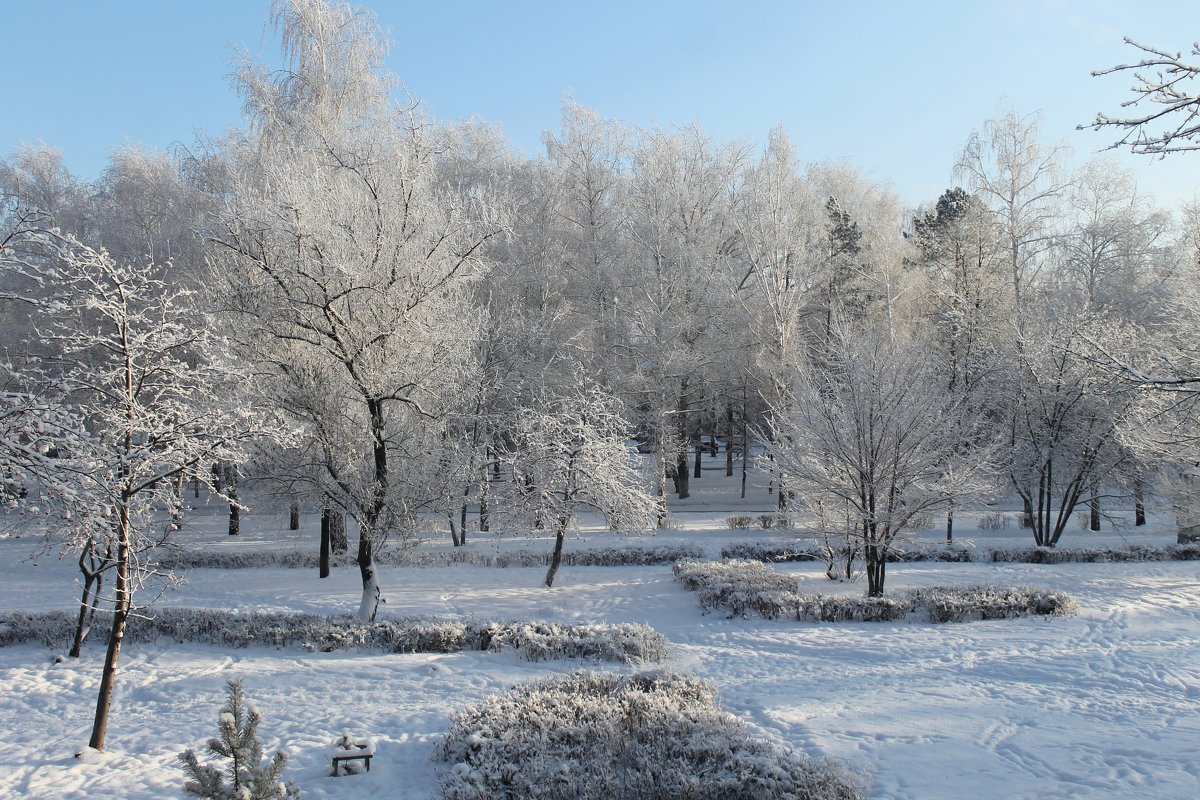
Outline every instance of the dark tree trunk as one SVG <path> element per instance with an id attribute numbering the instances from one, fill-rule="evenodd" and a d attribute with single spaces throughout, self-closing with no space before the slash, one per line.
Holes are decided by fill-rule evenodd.
<path id="1" fill-rule="evenodd" d="M 557 572 L 561 564 L 565 534 L 565 524 L 560 524 L 556 530 L 555 545 L 551 560 L 545 579 L 545 587 L 552 588 Z"/>
<path id="2" fill-rule="evenodd" d="M 332 516 L 330 508 L 326 507 L 322 509 L 320 529 L 319 574 L 319 578 L 327 578 L 330 574 L 330 559 Z"/>
<path id="3" fill-rule="evenodd" d="M 1140 480 L 1135 482 L 1134 489 L 1135 526 L 1144 526 L 1146 523 L 1146 517 L 1142 484 Z"/>
<path id="4" fill-rule="evenodd" d="M 1098 486 L 1094 491 L 1089 503 L 1089 530 L 1093 532 L 1099 532 L 1101 523 L 1101 507 Z"/>
<path id="5" fill-rule="evenodd" d="M 460 547 L 463 543 L 460 539 L 460 537 L 453 510 L 449 510 L 446 514 L 452 540 L 452 545 L 455 547 Z"/>
<path id="6" fill-rule="evenodd" d="M 293 501 L 289 510 L 289 530 L 296 531 L 300 529 L 300 507 L 298 501 Z"/>
<path id="7" fill-rule="evenodd" d="M 111 547 L 102 555 L 97 553 L 94 539 L 90 539 L 79 557 L 79 566 L 83 579 L 83 585 L 80 610 L 73 642 L 69 656 L 76 658 L 80 657 L 82 647 L 90 633 L 103 584 L 103 574 L 112 564 Z"/>
<path id="8" fill-rule="evenodd" d="M 884 592 L 884 585 L 886 573 L 886 553 L 884 548 L 878 545 L 866 545 L 866 568 L 868 580 L 867 597 L 882 597 Z"/>
<path id="9" fill-rule="evenodd" d="M 381 596 L 376 575 L 376 570 L 373 560 L 373 543 L 366 526 L 363 526 L 364 530 L 360 532 L 357 562 L 360 570 L 360 575 L 364 591 L 363 603 L 360 607 L 360 616 L 367 621 L 373 622 L 376 618 Z M 371 605 L 370 611 L 366 608 Z"/>
<path id="10" fill-rule="evenodd" d="M 689 481 L 690 477 L 687 460 L 686 444 L 684 444 L 680 450 L 676 453 L 676 460 L 674 477 L 674 481 L 677 495 L 680 500 L 690 497 L 690 485 Z"/>
<path id="11" fill-rule="evenodd" d="M 490 477 L 490 467 L 488 461 L 490 458 L 490 452 L 485 457 L 485 461 L 482 470 L 482 480 L 480 492 L 479 515 L 479 531 L 487 533 L 490 529 L 490 519 L 489 498 L 491 478 Z"/>
<path id="12" fill-rule="evenodd" d="M 693 479 L 699 479 L 702 477 L 702 454 L 705 449 L 701 438 L 698 437 L 695 442 L 695 451 L 694 460 Z"/>
<path id="13" fill-rule="evenodd" d="M 237 503 L 237 467 L 231 464 L 225 466 L 224 478 L 226 494 L 230 500 L 229 506 L 228 535 L 233 536 L 240 535 L 240 508 Z"/>
<path id="14" fill-rule="evenodd" d="M 734 448 L 734 437 L 735 433 L 734 422 L 735 417 L 732 404 L 727 406 L 726 419 L 726 446 L 725 451 L 726 477 L 732 477 L 734 474 L 734 460 L 733 456 Z"/>
<path id="15" fill-rule="evenodd" d="M 946 521 L 946 544 L 953 544 L 954 510 L 952 503 L 947 512 Z"/>
<path id="16" fill-rule="evenodd" d="M 329 509 L 329 528 L 331 551 L 334 553 L 346 553 L 348 550 L 348 538 L 346 534 L 345 514 L 341 510 Z"/>
<path id="17" fill-rule="evenodd" d="M 129 498 L 123 495 L 117 523 L 117 545 L 114 614 L 102 673 L 89 747 L 102 752 L 105 746 L 108 722 L 114 693 L 116 674 L 127 621 L 132 605 L 131 563 L 133 556 L 130 543 L 130 522 L 128 504 Z"/>
<path id="18" fill-rule="evenodd" d="M 193 480 L 193 494 L 195 499 L 200 499 L 200 491 L 201 483 L 199 477 L 195 477 Z"/>

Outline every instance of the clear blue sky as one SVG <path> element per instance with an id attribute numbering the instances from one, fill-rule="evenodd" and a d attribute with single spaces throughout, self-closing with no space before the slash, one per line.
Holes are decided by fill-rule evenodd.
<path id="1" fill-rule="evenodd" d="M 1106 134 L 1073 130 L 1100 110 L 1116 112 L 1131 82 L 1127 76 L 1092 78 L 1089 71 L 1136 58 L 1123 35 L 1165 48 L 1187 50 L 1200 36 L 1200 3 L 1196 0 L 978 0 L 823 2 L 671 0 L 505 0 L 362 0 L 394 40 L 388 65 L 439 119 L 479 118 L 501 124 L 516 147 L 531 155 L 539 152 L 541 131 L 557 128 L 564 93 L 606 115 L 644 126 L 698 122 L 716 138 L 763 144 L 770 127 L 785 124 L 803 161 L 848 160 L 874 181 L 888 182 L 911 205 L 930 200 L 952 183 L 952 164 L 964 140 L 1006 101 L 1023 113 L 1043 111 L 1043 139 L 1070 144 L 1081 161 L 1111 141 Z M 278 61 L 276 42 L 267 21 L 270 0 L 0 0 L 0 69 L 5 77 L 0 112 L 0 153 L 9 154 L 22 142 L 45 142 L 62 150 L 69 168 L 83 179 L 96 178 L 112 148 L 126 142 L 162 148 L 240 123 L 240 104 L 228 81 L 232 46 L 240 45 L 270 62 Z M 1200 153 L 1158 161 L 1121 154 L 1119 162 L 1135 169 L 1141 187 L 1169 206 L 1200 191 Z"/>

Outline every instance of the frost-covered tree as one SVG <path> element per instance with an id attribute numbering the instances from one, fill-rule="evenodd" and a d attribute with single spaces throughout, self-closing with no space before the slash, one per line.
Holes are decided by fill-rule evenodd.
<path id="1" fill-rule="evenodd" d="M 1172 52 L 1141 44 L 1126 36 L 1125 42 L 1143 54 L 1140 61 L 1095 71 L 1092 76 L 1131 72 L 1135 81 L 1131 89 L 1135 97 L 1120 104 L 1123 109 L 1137 109 L 1143 113 L 1114 117 L 1099 112 L 1091 126 L 1078 126 L 1098 130 L 1110 128 L 1124 129 L 1124 135 L 1109 148 L 1129 147 L 1132 152 L 1161 157 L 1171 153 L 1200 150 L 1200 73 L 1200 61 L 1184 62 L 1182 52 Z M 1200 60 L 1200 42 L 1192 45 L 1191 56 Z"/>
<path id="2" fill-rule="evenodd" d="M 156 277 L 154 264 L 118 262 L 106 253 L 46 234 L 58 260 L 49 265 L 6 260 L 3 268 L 46 283 L 46 297 L 37 304 L 39 333 L 55 352 L 40 373 L 54 377 L 51 389 L 71 400 L 91 435 L 74 443 L 79 449 L 58 454 L 51 465 L 56 479 L 93 502 L 100 513 L 72 518 L 67 525 L 67 547 L 110 553 L 113 561 L 112 623 L 99 691 L 90 747 L 103 750 L 126 620 L 134 613 L 136 591 L 159 576 L 153 550 L 168 537 L 172 526 L 159 524 L 157 512 L 176 503 L 175 482 L 184 477 L 210 483 L 212 462 L 242 460 L 244 443 L 267 430 L 253 414 L 227 401 L 241 376 L 223 358 L 225 347 L 186 291 L 170 291 Z"/>
<path id="3" fill-rule="evenodd" d="M 1004 243 L 1001 259 L 1008 273 L 1012 304 L 1019 322 L 1023 319 L 1023 303 L 1039 276 L 1046 252 L 1053 243 L 1061 198 L 1068 182 L 1061 175 L 1061 158 L 1065 150 L 1064 146 L 1046 147 L 1041 143 L 1037 115 L 1022 116 L 1013 109 L 1000 117 L 987 121 L 981 130 L 973 132 L 959 156 L 955 171 L 966 181 L 968 188 L 991 213 Z"/>
<path id="4" fill-rule="evenodd" d="M 513 432 L 513 447 L 507 455 L 515 482 L 509 506 L 526 520 L 547 523 L 555 534 L 555 546 L 544 584 L 551 588 L 560 565 L 566 533 L 578 510 L 589 509 L 600 512 L 613 530 L 623 532 L 653 529 L 658 511 L 658 501 L 649 494 L 630 443 L 631 430 L 620 403 L 602 388 L 588 383 L 578 369 L 567 368 L 565 373 L 576 378 L 574 388 L 557 393 L 549 389 L 543 391 L 536 406 L 525 410 L 517 419 Z"/>
<path id="5" fill-rule="evenodd" d="M 962 419 L 966 407 L 961 396 L 946 391 L 926 345 L 898 331 L 890 333 L 880 327 L 838 325 L 832 343 L 799 366 L 791 392 L 772 418 L 772 452 L 786 485 L 805 509 L 828 518 L 837 515 L 849 521 L 846 530 L 853 547 L 863 553 L 868 581 L 867 596 L 883 595 L 888 552 L 912 527 L 913 522 L 932 511 L 977 494 L 986 486 L 985 475 L 991 450 L 984 438 L 968 437 L 978 445 L 965 449 L 963 431 L 972 421 Z"/>
<path id="6" fill-rule="evenodd" d="M 280 779 L 287 760 L 286 752 L 277 751 L 269 762 L 263 762 L 263 753 L 258 731 L 261 721 L 261 712 L 252 705 L 247 709 L 244 705 L 242 680 L 230 680 L 227 684 L 227 700 L 218 717 L 219 738 L 209 739 L 206 750 L 213 756 L 228 760 L 224 773 L 220 767 L 201 763 L 196 753 L 190 748 L 178 756 L 188 777 L 183 788 L 187 796 L 209 800 L 293 800 L 300 797 L 299 789 L 289 782 L 285 784 Z"/>
<path id="7" fill-rule="evenodd" d="M 1077 506 L 1092 496 L 1098 486 L 1129 453 L 1120 444 L 1118 433 L 1128 413 L 1132 397 L 1109 375 L 1098 369 L 1089 354 L 1091 345 L 1084 336 L 1087 322 L 1050 300 L 1041 302 L 1022 334 L 1022 341 L 1014 348 L 1007 402 L 1011 413 L 1011 454 L 1009 466 L 1011 484 L 1024 502 L 1037 546 L 1055 547 L 1066 529 Z"/>
<path id="8" fill-rule="evenodd" d="M 359 527 L 358 563 L 364 588 L 359 615 L 373 619 L 381 596 L 373 554 L 390 533 L 403 529 L 414 508 L 430 499 L 427 468 L 399 468 L 406 459 L 420 459 L 430 432 L 442 423 L 444 398 L 457 394 L 483 312 L 472 306 L 470 288 L 483 269 L 484 245 L 499 232 L 487 193 L 476 185 L 448 183 L 440 167 L 454 141 L 439 134 L 414 103 L 399 107 L 391 100 L 392 78 L 382 70 L 385 46 L 374 21 L 366 13 L 313 0 L 276 3 L 273 16 L 282 34 L 286 64 L 280 72 L 245 63 L 236 76 L 252 126 L 227 144 L 226 205 L 211 235 L 213 259 L 225 283 L 220 292 L 240 341 L 239 352 L 262 372 L 268 402 L 277 402 L 305 429 L 318 489 L 353 516 Z"/>

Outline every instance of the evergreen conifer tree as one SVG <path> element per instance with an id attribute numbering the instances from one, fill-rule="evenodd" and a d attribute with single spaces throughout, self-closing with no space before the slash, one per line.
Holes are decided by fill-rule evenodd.
<path id="1" fill-rule="evenodd" d="M 280 783 L 280 777 L 287 760 L 286 754 L 279 750 L 269 762 L 262 762 L 262 748 L 257 732 L 262 717 L 256 708 L 245 709 L 243 705 L 243 686 L 241 680 L 229 680 L 228 685 L 228 699 L 218 718 L 220 737 L 209 739 L 207 746 L 211 754 L 229 760 L 227 774 L 217 767 L 207 764 L 201 764 L 195 752 L 190 748 L 179 756 L 188 778 L 183 788 L 188 796 L 210 800 L 299 800 L 299 789 L 292 784 Z"/>

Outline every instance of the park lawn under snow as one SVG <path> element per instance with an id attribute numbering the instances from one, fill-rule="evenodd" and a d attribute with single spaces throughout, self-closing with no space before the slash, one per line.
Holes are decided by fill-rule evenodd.
<path id="1" fill-rule="evenodd" d="M 807 624 L 700 614 L 695 596 L 673 581 L 670 567 L 564 567 L 552 591 L 540 587 L 544 569 L 470 566 L 381 568 L 387 615 L 648 623 L 675 643 L 674 667 L 716 681 L 723 704 L 761 735 L 809 754 L 839 757 L 870 773 L 875 798 L 1181 798 L 1200 793 L 1200 561 L 1126 564 L 896 564 L 889 569 L 887 589 L 932 585 L 1032 585 L 1071 592 L 1082 607 L 1077 618 L 1029 618 L 958 624 Z M 429 798 L 436 795 L 440 768 L 432 756 L 454 710 L 514 684 L 583 667 L 628 672 L 637 667 L 572 661 L 524 662 L 511 652 L 410 655 L 347 652 L 326 654 L 256 647 L 234 650 L 167 642 L 126 645 L 106 752 L 74 757 L 87 740 L 104 651 L 94 642 L 79 661 L 54 662 L 58 651 L 29 645 L 0 648 L 0 798 L 160 798 L 181 796 L 182 774 L 175 756 L 213 736 L 226 680 L 242 677 L 248 699 L 262 709 L 264 747 L 289 751 L 287 774 L 308 798 Z M 323 581 L 311 569 L 195 570 L 160 603 L 177 606 L 342 613 L 358 608 L 358 570 L 341 567 Z M 48 557 L 29 563 L 29 539 L 0 540 L 0 610 L 72 609 L 75 598 L 73 563 Z M 622 539 L 591 529 L 568 541 L 568 549 L 697 542 L 714 557 L 728 540 L 771 538 L 764 532 L 722 530 L 723 511 L 701 493 L 691 509 L 678 515 L 686 529 L 651 537 Z M 299 535 L 281 532 L 278 516 L 244 516 L 245 536 L 232 540 L 217 532 L 219 518 L 194 517 L 185 539 L 188 546 L 255 549 L 313 547 L 315 524 Z M 329 778 L 328 743 L 346 730 L 375 737 L 379 749 L 369 774 Z M 1064 545 L 1170 542 L 1165 520 L 1154 533 L 1070 531 Z M 779 565 L 801 578 L 804 591 L 862 592 L 862 584 L 830 584 L 818 564 Z M 545 539 L 477 536 L 469 548 L 483 552 L 551 547 Z M 979 547 L 1027 544 L 1028 531 L 967 532 Z"/>

